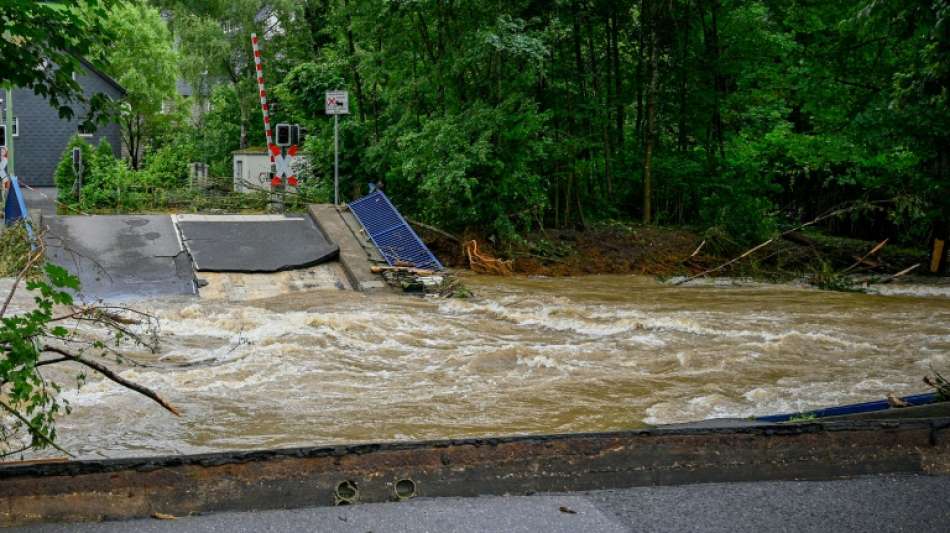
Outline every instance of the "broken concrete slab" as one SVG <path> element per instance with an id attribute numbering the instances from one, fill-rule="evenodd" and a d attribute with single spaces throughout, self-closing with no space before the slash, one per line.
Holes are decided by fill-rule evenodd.
<path id="1" fill-rule="evenodd" d="M 337 258 L 340 248 L 328 240 L 309 217 L 266 215 L 247 216 L 243 215 L 176 215 L 175 220 L 181 234 L 183 243 L 193 259 L 195 270 L 202 272 L 234 272 L 261 273 L 276 272 L 313 266 Z"/>
<path id="2" fill-rule="evenodd" d="M 312 204 L 308 209 L 310 215 L 325 235 L 330 239 L 338 244 L 340 248 L 339 257 L 340 262 L 354 288 L 360 291 L 368 291 L 389 290 L 388 286 L 384 283 L 381 277 L 371 272 L 371 265 L 376 264 L 386 264 L 383 258 L 374 247 L 363 245 L 369 240 L 364 234 L 362 242 L 352 227 L 359 225 L 351 213 L 343 211 L 331 204 Z"/>
<path id="3" fill-rule="evenodd" d="M 51 262 L 65 268 L 80 278 L 82 295 L 87 298 L 116 299 L 180 294 L 195 295 L 194 278 L 191 263 L 181 244 L 170 215 L 106 215 L 100 216 L 44 216 L 43 223 L 46 228 L 47 256 Z"/>
<path id="4" fill-rule="evenodd" d="M 199 294 L 202 299 L 211 300 L 245 301 L 279 297 L 297 293 L 324 290 L 352 290 L 345 273 L 338 262 L 328 262 L 317 266 L 274 273 L 203 272 L 199 276 Z"/>

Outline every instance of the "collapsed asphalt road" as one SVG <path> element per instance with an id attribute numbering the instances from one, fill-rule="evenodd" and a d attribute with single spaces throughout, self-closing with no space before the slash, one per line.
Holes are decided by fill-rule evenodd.
<path id="1" fill-rule="evenodd" d="M 118 522 L 74 524 L 44 524 L 10 529 L 24 533 L 213 532 L 243 533 L 316 531 L 339 532 L 547 532 L 707 531 L 711 532 L 794 531 L 798 532 L 889 531 L 938 532 L 950 527 L 950 476 L 887 475 L 834 481 L 718 483 L 526 496 L 416 499 L 407 502 L 271 511 L 222 513 L 173 519 L 147 519 Z"/>
<path id="2" fill-rule="evenodd" d="M 83 296 L 89 299 L 117 299 L 196 294 L 195 271 L 270 273 L 315 265 L 336 258 L 340 248 L 328 241 L 308 216 L 258 216 L 136 215 L 98 215 L 94 216 L 44 216 L 49 260 L 69 270 L 80 278 Z"/>
<path id="3" fill-rule="evenodd" d="M 43 222 L 48 228 L 46 235 L 48 260 L 67 269 L 81 279 L 81 294 L 90 299 L 120 299 L 124 297 L 145 297 L 180 294 L 196 294 L 191 261 L 183 249 L 171 218 L 166 215 L 110 215 L 106 216 L 62 216 L 44 217 Z"/>

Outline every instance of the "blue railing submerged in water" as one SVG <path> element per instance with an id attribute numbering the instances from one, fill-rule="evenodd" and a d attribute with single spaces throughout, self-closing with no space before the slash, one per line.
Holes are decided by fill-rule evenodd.
<path id="1" fill-rule="evenodd" d="M 818 409 L 803 412 L 779 414 L 767 416 L 756 417 L 756 420 L 764 422 L 786 422 L 792 419 L 808 417 L 809 418 L 820 418 L 861 413 L 885 410 L 891 407 L 887 399 Z M 936 401 L 936 393 L 924 393 L 906 396 L 899 398 L 911 406 L 928 404 Z"/>
<path id="2" fill-rule="evenodd" d="M 399 262 L 409 263 L 418 269 L 443 270 L 442 265 L 411 228 L 382 191 L 376 191 L 347 205 L 389 265 L 394 266 Z"/>

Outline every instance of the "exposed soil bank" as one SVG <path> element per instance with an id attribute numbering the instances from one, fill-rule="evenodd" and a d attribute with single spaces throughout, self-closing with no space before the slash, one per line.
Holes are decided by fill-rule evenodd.
<path id="1" fill-rule="evenodd" d="M 463 241 L 474 238 L 479 241 L 479 250 L 510 261 L 511 270 L 517 274 L 556 276 L 570 276 L 590 274 L 639 274 L 666 277 L 692 275 L 722 264 L 750 248 L 730 241 L 726 236 L 709 231 L 702 235 L 688 228 L 673 227 L 612 225 L 586 230 L 549 230 L 528 235 L 522 244 L 504 248 L 476 236 L 467 236 Z M 930 259 L 928 250 L 904 248 L 891 244 L 884 245 L 875 253 L 867 255 L 879 242 L 829 236 L 815 230 L 795 233 L 768 245 L 716 274 L 720 276 L 743 276 L 776 281 L 809 278 L 820 284 L 843 272 L 860 277 L 884 277 L 919 263 L 916 274 L 926 274 Z M 469 261 L 458 242 L 422 230 L 424 237 L 445 265 L 467 268 Z"/>

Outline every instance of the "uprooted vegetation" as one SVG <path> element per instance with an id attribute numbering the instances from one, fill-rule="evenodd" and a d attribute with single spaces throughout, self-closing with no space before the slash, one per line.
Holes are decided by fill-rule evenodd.
<path id="1" fill-rule="evenodd" d="M 26 269 L 31 254 L 32 246 L 26 225 L 22 223 L 18 223 L 6 228 L 0 228 L 0 277 L 13 277 L 26 270 L 26 275 L 32 276 L 38 273 L 39 269 L 38 265 L 32 265 L 30 269 Z"/>
<path id="2" fill-rule="evenodd" d="M 744 277 L 778 282 L 803 280 L 819 288 L 833 290 L 859 290 L 867 284 L 893 279 L 910 267 L 924 263 L 929 255 L 926 250 L 898 246 L 885 241 L 873 241 L 831 236 L 813 227 L 778 234 L 766 244 L 751 248 L 735 243 L 722 229 L 714 227 L 701 233 L 687 228 L 648 226 L 612 223 L 585 230 L 547 230 L 529 235 L 523 241 L 505 246 L 493 246 L 491 241 L 470 235 L 464 240 L 448 235 L 442 235 L 417 227 L 445 264 L 488 274 L 516 274 L 558 276 L 593 274 L 638 274 L 665 277 L 713 276 Z"/>

